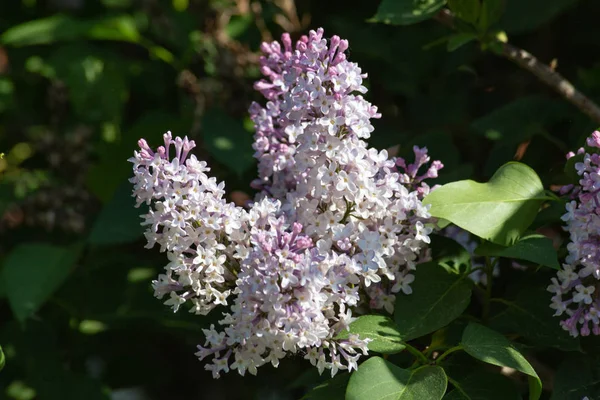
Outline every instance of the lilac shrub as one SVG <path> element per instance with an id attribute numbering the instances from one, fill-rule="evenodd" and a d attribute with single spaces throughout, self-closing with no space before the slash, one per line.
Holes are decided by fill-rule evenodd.
<path id="1" fill-rule="evenodd" d="M 551 308 L 556 309 L 555 316 L 567 315 L 561 323 L 562 327 L 575 337 L 579 335 L 586 336 L 591 334 L 600 335 L 600 302 L 597 289 L 600 283 L 600 156 L 597 152 L 600 147 L 600 132 L 596 131 L 587 140 L 588 149 L 580 148 L 577 154 L 583 156 L 583 160 L 575 164 L 577 175 L 581 177 L 577 185 L 568 185 L 562 188 L 561 192 L 565 194 L 569 193 L 572 200 L 566 204 L 566 212 L 561 219 L 566 223 L 565 230 L 569 233 L 570 241 L 567 247 L 568 254 L 563 265 L 556 278 L 552 278 L 552 283 L 547 289 L 553 293 Z M 576 156 L 571 151 L 566 158 Z"/>
<path id="2" fill-rule="evenodd" d="M 149 248 L 158 244 L 169 260 L 164 272 L 153 283 L 155 295 L 176 311 L 185 306 L 191 312 L 203 316 L 218 307 L 224 318 L 204 331 L 205 341 L 196 354 L 201 359 L 211 359 L 205 367 L 217 378 L 232 369 L 256 374 L 257 368 L 270 362 L 275 368 L 287 354 L 300 354 L 321 371 L 356 370 L 359 357 L 367 354 L 369 339 L 351 334 L 343 339 L 337 338 L 356 317 L 376 308 L 392 313 L 397 293 L 411 294 L 412 271 L 428 256 L 429 235 L 435 225 L 421 199 L 432 190 L 423 180 L 436 177 L 442 163 L 430 160 L 426 149 L 414 147 L 415 160 L 412 164 L 367 146 L 365 141 L 373 130 L 371 119 L 380 117 L 377 108 L 364 99 L 366 74 L 346 57 L 347 42 L 334 35 L 328 42 L 320 29 L 300 38 L 294 47 L 288 34 L 282 35 L 282 41 L 262 44 L 261 71 L 265 77 L 254 86 L 267 100 L 266 105 L 252 104 L 249 111 L 257 129 L 253 146 L 258 163 L 258 178 L 251 185 L 259 191 L 254 202 L 244 209 L 224 200 L 224 184 L 209 176 L 207 164 L 188 152 L 196 145 L 190 140 L 164 134 L 164 145 L 153 151 L 143 138 L 139 142 L 140 150 L 134 153 L 132 182 L 137 203 L 151 205 L 149 213 L 143 216 Z"/>

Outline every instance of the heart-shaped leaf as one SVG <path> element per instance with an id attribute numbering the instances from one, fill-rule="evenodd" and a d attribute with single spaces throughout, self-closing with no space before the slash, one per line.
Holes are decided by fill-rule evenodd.
<path id="1" fill-rule="evenodd" d="M 446 219 L 466 230 L 482 238 L 504 246 L 512 245 L 525 231 L 533 221 L 542 202 L 548 199 L 544 194 L 544 189 L 540 180 L 534 170 L 524 164 L 515 162 L 509 162 L 498 169 L 488 183 L 480 183 L 470 180 L 459 181 L 447 184 L 435 190 L 424 199 L 424 203 L 431 205 L 430 214 L 435 217 Z"/>
<path id="2" fill-rule="evenodd" d="M 414 370 L 408 370 L 402 369 L 379 357 L 373 357 L 360 365 L 357 371 L 352 374 L 346 392 L 346 400 L 413 400 L 417 399 L 438 400 L 442 398 L 446 390 L 447 384 L 447 378 L 442 368 L 435 366 L 424 366 Z"/>

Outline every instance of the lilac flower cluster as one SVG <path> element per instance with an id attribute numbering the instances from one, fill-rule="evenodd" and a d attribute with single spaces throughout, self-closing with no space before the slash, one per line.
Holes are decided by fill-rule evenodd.
<path id="1" fill-rule="evenodd" d="M 282 36 L 283 47 L 277 42 L 262 45 L 261 71 L 267 77 L 255 86 L 268 100 L 265 106 L 254 103 L 249 110 L 256 127 L 254 147 L 259 164 L 259 177 L 252 185 L 261 191 L 247 210 L 224 201 L 224 185 L 207 176 L 208 166 L 189 154 L 194 142 L 164 134 L 165 145 L 154 152 L 143 139 L 139 141 L 140 149 L 130 161 L 134 164 L 134 194 L 138 202 L 153 205 L 144 219 L 148 248 L 158 244 L 171 261 L 153 284 L 156 297 L 169 296 L 165 303 L 175 310 L 189 303 L 191 313 L 206 314 L 218 306 L 229 306 L 218 325 L 204 330 L 205 342 L 196 355 L 201 359 L 212 358 L 206 367 L 215 377 L 234 368 L 242 375 L 247 371 L 255 375 L 258 367 L 270 362 L 275 367 L 287 354 L 301 354 L 321 371 L 355 370 L 360 354 L 366 354 L 369 339 L 352 334 L 339 338 L 341 332 L 348 329 L 355 316 L 375 308 L 393 312 L 396 293 L 411 294 L 412 270 L 426 257 L 432 220 L 421 200 L 431 189 L 423 180 L 436 177 L 442 163 L 429 160 L 426 149 L 414 148 L 416 159 L 413 164 L 368 147 L 364 140 L 373 130 L 370 119 L 379 117 L 378 111 L 359 94 L 367 92 L 361 81 L 365 76 L 357 65 L 346 60 L 347 42 L 336 36 L 326 41 L 321 29 L 301 38 L 293 47 L 288 34 Z M 169 155 L 170 146 L 175 147 L 175 154 Z"/>
<path id="2" fill-rule="evenodd" d="M 576 171 L 581 178 L 578 185 L 567 185 L 560 191 L 564 194 L 569 193 L 572 199 L 566 206 L 567 211 L 562 218 L 566 225 L 565 229 L 569 232 L 570 242 L 567 247 L 568 254 L 562 268 L 552 280 L 552 284 L 547 289 L 554 294 L 550 308 L 556 309 L 555 316 L 566 314 L 567 318 L 561 322 L 562 327 L 575 337 L 579 335 L 586 336 L 590 334 L 600 335 L 600 300 L 598 296 L 600 282 L 600 156 L 597 152 L 600 147 L 600 132 L 596 131 L 587 140 L 588 149 L 580 148 L 577 154 L 583 154 L 583 161 L 575 164 Z M 571 152 L 566 156 L 570 158 L 576 155 Z"/>

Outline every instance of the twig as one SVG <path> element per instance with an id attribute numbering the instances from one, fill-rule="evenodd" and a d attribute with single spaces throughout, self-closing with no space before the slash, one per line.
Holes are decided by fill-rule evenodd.
<path id="1" fill-rule="evenodd" d="M 575 88 L 574 85 L 549 66 L 541 62 L 534 56 L 525 50 L 512 45 L 508 43 L 497 42 L 501 45 L 501 54 L 506 58 L 533 74 L 540 80 L 552 88 L 568 101 L 571 103 L 597 123 L 600 124 L 600 107 L 589 98 Z M 445 9 L 437 14 L 434 18 L 439 22 L 448 27 L 454 29 L 454 16 L 449 10 Z"/>
<path id="2" fill-rule="evenodd" d="M 435 363 L 437 365 L 449 355 L 457 351 L 462 350 L 463 350 L 463 346 L 459 345 L 449 349 L 445 352 L 440 355 L 440 356 L 436 358 Z"/>

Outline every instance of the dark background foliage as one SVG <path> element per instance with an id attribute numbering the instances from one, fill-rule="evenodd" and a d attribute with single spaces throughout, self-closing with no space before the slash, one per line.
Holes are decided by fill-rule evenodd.
<path id="1" fill-rule="evenodd" d="M 0 399 L 297 399 L 320 380 L 301 355 L 283 362 L 278 370 L 265 365 L 256 377 L 241 378 L 234 372 L 215 381 L 193 354 L 205 328 L 218 317 L 201 318 L 182 312 L 174 314 L 151 295 L 150 282 L 167 262 L 157 249 L 145 250 L 138 215 L 130 195 L 128 162 L 140 136 L 156 146 L 165 130 L 194 138 L 199 145 L 195 154 L 208 161 L 217 177 L 225 181 L 232 200 L 242 203 L 251 192 L 248 185 L 255 175 L 251 146 L 253 129 L 246 112 L 252 100 L 262 101 L 251 85 L 258 77 L 258 50 L 260 43 L 289 30 L 295 38 L 319 26 L 350 41 L 349 57 L 369 73 L 367 98 L 379 107 L 384 117 L 378 121 L 370 143 L 377 148 L 394 148 L 401 154 L 409 154 L 412 144 L 427 146 L 432 156 L 446 164 L 438 183 L 468 178 L 486 180 L 504 163 L 515 158 L 535 168 L 546 186 L 563 183 L 564 154 L 581 146 L 596 124 L 529 73 L 471 41 L 451 53 L 443 40 L 451 31 L 433 20 L 402 27 L 366 22 L 377 11 L 377 2 L 262 0 L 12 0 L 0 4 L 0 152 L 6 153 L 0 164 L 0 343 L 6 356 L 6 367 L 0 374 Z M 542 61 L 553 65 L 587 95 L 600 102 L 600 3 L 593 0 L 508 0 L 498 25 L 513 43 L 535 54 Z M 546 389 L 567 387 L 573 367 L 592 363 L 577 351 L 570 356 L 548 348 L 578 350 L 578 345 L 540 335 L 523 335 L 522 345 L 532 350 Z M 494 291 L 535 306 L 533 314 L 547 316 L 549 297 L 544 291 L 551 274 L 539 273 L 535 278 L 512 271 L 500 276 Z M 494 325 L 508 334 L 532 320 L 499 308 Z M 526 283 L 539 289 L 529 302 L 515 294 Z M 561 209 L 541 215 L 537 226 L 555 220 Z M 598 352 L 598 343 L 585 342 L 588 353 Z"/>

